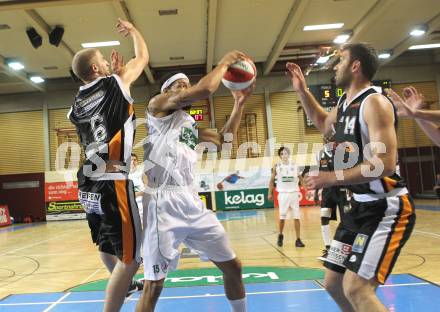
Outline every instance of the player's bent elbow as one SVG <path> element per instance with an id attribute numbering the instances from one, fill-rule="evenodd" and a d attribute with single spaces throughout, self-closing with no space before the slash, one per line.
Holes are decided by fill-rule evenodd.
<path id="1" fill-rule="evenodd" d="M 384 168 L 382 176 L 385 177 L 393 175 L 396 171 L 396 166 L 395 162 L 390 162 L 388 163 L 384 163 Z"/>

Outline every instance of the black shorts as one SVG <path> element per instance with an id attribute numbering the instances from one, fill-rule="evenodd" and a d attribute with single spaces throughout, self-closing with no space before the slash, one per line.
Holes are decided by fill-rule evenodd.
<path id="1" fill-rule="evenodd" d="M 404 196 L 392 197 L 366 202 L 359 202 L 352 200 L 351 205 L 352 209 L 351 214 L 355 228 L 354 232 L 343 226 L 339 226 L 335 234 L 335 238 L 330 247 L 329 256 L 324 265 L 328 268 L 337 272 L 343 273 L 347 269 L 368 280 L 375 278 L 379 283 L 384 284 L 388 276 L 391 272 L 403 246 L 409 238 L 414 227 L 416 218 L 414 205 L 410 195 L 402 195 Z M 344 258 L 343 264 L 340 262 Z"/>
<path id="2" fill-rule="evenodd" d="M 94 243 L 98 245 L 101 251 L 115 255 L 125 263 L 130 263 L 134 260 L 140 263 L 141 226 L 138 207 L 136 203 L 133 184 L 132 180 L 108 180 L 98 181 L 88 180 L 79 186 L 79 199 L 83 207 L 87 214 L 87 218 Z"/>
<path id="3" fill-rule="evenodd" d="M 337 213 L 336 211 L 338 207 L 341 216 L 346 213 L 349 208 L 349 203 L 347 199 L 347 194 L 346 190 L 338 187 L 331 187 L 322 189 L 321 212 L 321 217 L 329 218 L 331 220 L 337 220 Z"/>
<path id="4" fill-rule="evenodd" d="M 98 246 L 100 251 L 108 254 L 115 255 L 115 252 L 113 248 L 109 237 L 103 229 L 101 232 L 102 220 L 102 216 L 98 214 L 92 213 L 86 213 L 86 217 L 91 233 L 92 241 Z"/>
<path id="5" fill-rule="evenodd" d="M 346 269 L 345 262 L 347 258 L 350 254 L 352 249 L 352 245 L 355 238 L 357 234 L 352 230 L 345 226 L 344 224 L 340 223 L 337 228 L 335 232 L 334 237 L 329 248 L 327 257 L 325 259 L 324 266 L 329 269 L 336 272 L 344 273 Z"/>

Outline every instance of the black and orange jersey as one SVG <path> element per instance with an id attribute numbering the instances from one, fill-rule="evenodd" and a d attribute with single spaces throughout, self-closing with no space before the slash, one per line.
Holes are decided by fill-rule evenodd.
<path id="1" fill-rule="evenodd" d="M 135 116 L 133 106 L 133 100 L 122 87 L 122 83 L 119 76 L 114 75 L 106 77 L 101 77 L 88 84 L 81 86 L 77 94 L 69 112 L 68 117 L 75 126 L 79 135 L 81 144 L 85 152 L 87 161 L 93 155 L 97 155 L 105 161 L 112 161 L 121 162 L 129 165 L 135 132 L 134 125 Z"/>
<path id="2" fill-rule="evenodd" d="M 363 118 L 363 107 L 365 106 L 366 100 L 370 95 L 377 94 L 381 94 L 381 88 L 371 86 L 363 90 L 348 104 L 345 92 L 338 101 L 337 110 L 337 119 L 335 125 L 335 139 L 338 145 L 342 143 L 345 148 L 345 153 L 355 153 L 357 156 L 355 166 L 363 162 L 367 144 L 370 142 L 369 139 L 368 129 Z M 406 184 L 396 171 L 392 176 L 377 179 L 367 183 L 349 185 L 345 187 L 356 194 L 383 194 L 388 193 L 394 189 L 406 187 Z M 397 115 L 393 104 L 394 114 L 394 124 L 396 130 L 397 128 Z M 342 169 L 337 166 L 343 163 L 335 159 L 334 164 L 335 170 Z"/>
<path id="3" fill-rule="evenodd" d="M 331 142 L 333 143 L 327 143 L 324 147 L 318 154 L 318 159 L 317 159 L 319 167 L 319 171 L 325 171 L 327 172 L 334 171 L 333 160 L 334 162 L 334 149 L 335 143 Z"/>

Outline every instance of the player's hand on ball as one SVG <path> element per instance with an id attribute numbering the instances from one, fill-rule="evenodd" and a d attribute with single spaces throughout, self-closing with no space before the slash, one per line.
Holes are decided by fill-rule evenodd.
<path id="1" fill-rule="evenodd" d="M 235 103 L 237 105 L 240 107 L 244 104 L 246 100 L 252 93 L 255 88 L 256 82 L 255 80 L 248 88 L 241 90 L 230 90 L 233 97 L 234 97 Z"/>
<path id="2" fill-rule="evenodd" d="M 237 50 L 233 50 L 233 51 L 228 52 L 220 61 L 219 63 L 228 67 L 236 62 L 240 59 L 245 59 L 246 57 L 247 56 L 243 53 Z"/>

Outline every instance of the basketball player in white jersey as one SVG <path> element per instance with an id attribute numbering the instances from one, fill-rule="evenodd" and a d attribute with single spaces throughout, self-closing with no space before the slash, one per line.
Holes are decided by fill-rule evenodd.
<path id="1" fill-rule="evenodd" d="M 276 187 L 278 192 L 279 214 L 279 231 L 277 243 L 279 247 L 283 247 L 283 241 L 284 237 L 283 232 L 285 224 L 285 220 L 287 219 L 289 214 L 293 217 L 296 237 L 295 247 L 305 247 L 300 237 L 300 218 L 299 195 L 299 189 L 300 173 L 296 164 L 290 161 L 290 151 L 287 147 L 281 146 L 278 151 L 278 154 L 281 159 L 281 162 L 276 163 L 272 169 L 272 173 L 269 185 L 268 199 L 273 201 L 273 193 L 275 178 L 276 180 Z"/>
<path id="2" fill-rule="evenodd" d="M 110 75 L 109 64 L 98 49 L 85 49 L 77 52 L 72 61 L 73 73 L 85 83 L 80 87 L 68 116 L 76 128 L 86 155 L 86 160 L 78 172 L 79 199 L 86 213 L 95 217 L 91 226 L 93 240 L 99 247 L 101 258 L 112 275 L 106 289 L 104 311 L 119 311 L 123 303 L 133 277 L 139 266 L 140 260 L 141 227 L 138 210 L 134 197 L 132 183 L 128 178 L 130 155 L 134 137 L 133 122 L 135 118 L 130 91 L 131 84 L 140 76 L 149 59 L 148 49 L 142 36 L 131 23 L 119 19 L 117 26 L 118 32 L 133 39 L 135 55 L 118 74 Z M 116 55 L 112 54 L 112 64 Z M 96 169 L 97 165 L 102 171 Z"/>
<path id="3" fill-rule="evenodd" d="M 379 66 L 378 58 L 374 50 L 366 44 L 353 43 L 345 45 L 340 49 L 340 62 L 334 67 L 336 85 L 344 90 L 344 94 L 340 98 L 336 107 L 330 112 L 324 110 L 307 88 L 307 84 L 300 67 L 292 63 L 287 63 L 286 67 L 291 80 L 293 90 L 297 92 L 306 113 L 323 135 L 330 135 L 334 129 L 335 141 L 338 145 L 335 156 L 334 171 L 325 172 L 321 171 L 313 175 L 309 174 L 305 179 L 306 188 L 313 189 L 343 184 L 352 193 L 351 208 L 343 217 L 336 231 L 324 264 L 326 268 L 324 284 L 326 289 L 343 311 L 382 312 L 388 311 L 376 295 L 376 289 L 380 284 L 384 284 L 398 258 L 401 250 L 409 238 L 415 224 L 415 207 L 404 182 L 399 176 L 397 166 L 397 118 L 395 109 L 391 101 L 381 94 L 381 90 L 372 86 L 372 80 Z M 342 158 L 346 156 L 353 161 L 344 162 Z"/>
<path id="4" fill-rule="evenodd" d="M 243 91 L 232 91 L 235 103 L 229 119 L 219 133 L 198 128 L 194 119 L 182 109 L 191 105 L 194 101 L 207 98 L 216 91 L 228 67 L 246 55 L 234 50 L 223 57 L 216 68 L 204 77 L 196 85 L 191 86 L 188 77 L 181 73 L 173 75 L 162 84 L 161 93 L 149 101 L 146 114 L 149 137 L 145 145 L 144 166 L 148 181 L 144 203 L 147 215 L 145 228 L 143 256 L 144 262 L 145 287 L 136 309 L 139 312 L 153 311 L 162 289 L 165 278 L 168 272 L 176 268 L 179 260 L 179 245 L 183 243 L 202 257 L 210 260 L 222 271 L 226 295 L 234 312 L 246 312 L 246 303 L 245 292 L 241 274 L 241 263 L 231 248 L 224 229 L 213 212 L 206 208 L 198 195 L 194 170 L 198 157 L 194 147 L 200 142 L 221 148 L 224 135 L 235 138 L 240 123 L 245 101 L 251 93 L 253 86 Z"/>

